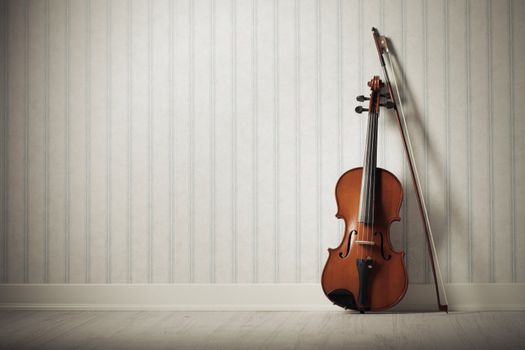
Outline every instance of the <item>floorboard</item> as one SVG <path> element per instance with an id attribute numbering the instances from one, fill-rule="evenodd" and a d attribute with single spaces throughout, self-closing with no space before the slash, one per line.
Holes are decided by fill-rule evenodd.
<path id="1" fill-rule="evenodd" d="M 435 313 L 360 314 L 344 312 L 183 312 L 161 311 L 0 311 L 0 349 L 65 349 L 69 348 L 92 349 L 295 349 L 501 349 L 525 349 L 525 312 L 473 312 Z"/>

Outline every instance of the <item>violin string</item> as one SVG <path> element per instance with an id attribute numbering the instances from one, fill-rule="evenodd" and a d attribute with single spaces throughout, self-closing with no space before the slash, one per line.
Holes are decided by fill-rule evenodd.
<path id="1" fill-rule="evenodd" d="M 361 205 L 365 207 L 359 210 L 364 214 L 359 216 L 359 220 L 361 223 L 362 232 L 360 232 L 361 236 L 360 240 L 365 241 L 368 235 L 367 230 L 368 212 L 369 208 L 368 204 L 369 198 L 368 194 L 369 184 L 369 178 L 368 174 L 370 159 L 370 113 L 369 111 L 368 118 L 365 151 L 364 162 L 362 176 L 362 183 L 363 183 L 361 196 L 364 198 L 361 201 Z M 358 244 L 358 258 L 364 258 L 365 249 L 362 244 Z"/>
<path id="2" fill-rule="evenodd" d="M 370 135 L 371 128 L 370 121 L 371 123 L 370 111 L 368 118 L 367 147 L 367 157 L 366 180 L 367 185 L 366 188 L 366 208 L 364 232 L 365 236 L 363 239 L 365 242 L 368 238 L 368 234 L 369 204 L 369 190 L 370 184 L 369 180 L 370 158 L 370 143 L 371 133 Z M 364 259 L 365 251 L 366 249 L 364 245 L 362 245 L 362 259 Z"/>
<path id="3" fill-rule="evenodd" d="M 367 186 L 366 189 L 366 204 L 365 225 L 364 230 L 365 236 L 363 239 L 364 241 L 368 241 L 369 220 L 370 208 L 370 165 L 371 161 L 370 157 L 371 153 L 371 143 L 372 115 L 372 111 L 369 112 L 368 121 L 367 144 L 367 155 L 366 153 L 367 158 L 366 179 Z M 366 254 L 366 246 L 362 244 L 362 259 L 364 259 Z M 372 102 L 370 105 L 373 106 Z"/>
<path id="4" fill-rule="evenodd" d="M 375 200 L 376 174 L 377 168 L 376 170 L 377 135 L 377 124 L 379 117 L 379 111 L 374 111 L 374 129 L 373 138 L 374 138 L 373 142 L 372 157 L 372 167 L 371 172 L 372 170 L 371 182 L 372 182 L 370 187 L 372 187 L 371 192 L 371 203 L 370 207 L 371 215 L 372 220 L 370 222 L 371 224 L 370 241 L 374 241 L 374 235 L 375 211 Z M 375 246 L 371 246 L 371 250 L 375 252 Z"/>
<path id="5" fill-rule="evenodd" d="M 369 197 L 368 206 L 368 220 L 367 241 L 372 241 L 374 218 L 374 161 L 375 129 L 376 114 L 375 109 L 370 117 L 370 133 L 369 168 L 369 180 L 368 199 Z M 367 245 L 367 246 L 367 253 L 372 247 Z M 375 106 L 375 100 L 374 103 Z"/>
<path id="6" fill-rule="evenodd" d="M 366 210 L 366 189 L 367 185 L 366 180 L 366 172 L 368 159 L 367 154 L 368 156 L 368 140 L 369 136 L 367 131 L 365 142 L 366 142 L 365 147 L 365 152 L 363 162 L 362 181 L 361 192 L 360 196 L 362 197 L 360 202 L 361 202 L 360 214 L 358 220 L 360 227 L 358 234 L 359 236 L 359 240 L 363 239 L 364 232 L 365 226 L 364 228 L 365 215 L 361 215 L 361 213 L 366 212 L 362 209 Z M 362 251 L 361 253 L 362 248 L 360 244 L 358 244 L 357 247 L 358 258 L 361 258 Z M 363 205 L 365 208 L 362 208 Z"/>
<path id="7" fill-rule="evenodd" d="M 370 157 L 371 135 L 371 116 L 369 113 L 368 128 L 367 160 L 366 179 L 367 184 L 366 189 L 366 204 L 365 225 L 364 230 L 365 236 L 363 240 L 366 241 L 368 240 L 369 214 L 369 210 L 370 206 L 369 204 L 370 198 L 369 194 L 370 186 Z M 362 259 L 364 259 L 366 254 L 366 246 L 362 244 Z"/>
<path id="8" fill-rule="evenodd" d="M 371 112 L 369 119 L 369 130 L 370 138 L 369 142 L 368 159 L 369 159 L 368 166 L 368 170 L 367 179 L 368 183 L 367 194 L 367 220 L 366 239 L 367 243 L 370 239 L 371 215 L 371 204 L 372 200 L 371 196 L 371 192 L 372 160 L 373 131 L 373 112 Z M 362 259 L 365 259 L 368 251 L 368 245 L 364 245 L 364 249 L 365 253 Z"/>
<path id="9" fill-rule="evenodd" d="M 372 218 L 373 196 L 372 198 L 373 184 L 372 180 L 373 174 L 373 162 L 374 128 L 374 116 L 375 112 L 372 112 L 370 118 L 370 134 L 369 165 L 369 171 L 368 169 L 369 174 L 368 179 L 369 183 L 368 194 L 368 219 L 367 242 L 371 241 L 370 236 L 370 232 L 372 229 L 373 223 Z M 365 260 L 370 249 L 370 245 L 366 245 L 366 250 L 367 254 L 365 254 Z"/>
<path id="10" fill-rule="evenodd" d="M 372 162 L 372 157 L 373 135 L 373 108 L 370 108 L 369 119 L 369 124 L 368 128 L 369 140 L 367 156 L 368 157 L 367 176 L 367 184 L 368 182 L 367 191 L 367 206 L 366 229 L 366 235 L 365 240 L 369 242 L 369 234 L 371 222 L 371 203 L 372 199 L 370 195 L 371 195 L 371 182 L 372 168 L 371 170 Z M 366 252 L 368 246 L 363 246 L 364 251 Z M 363 259 L 367 258 L 365 253 L 363 255 Z M 372 101 L 371 106 L 375 105 Z"/>
<path id="11" fill-rule="evenodd" d="M 361 231 L 361 241 L 373 242 L 373 235 L 375 216 L 375 198 L 376 154 L 377 132 L 379 113 L 375 107 L 377 104 L 377 98 L 380 98 L 377 93 L 373 93 L 371 97 L 370 109 L 367 129 L 364 162 L 363 167 L 361 193 L 362 198 L 361 205 L 365 207 L 360 209 L 360 214 L 358 220 L 358 235 Z M 365 259 L 368 252 L 374 248 L 364 244 L 359 244 L 357 248 L 357 256 L 362 259 Z M 365 245 L 362 247 L 359 245 Z"/>
<path id="12" fill-rule="evenodd" d="M 369 117 L 369 136 L 368 155 L 367 178 L 367 207 L 366 230 L 366 234 L 365 241 L 370 242 L 370 232 L 372 224 L 372 209 L 373 197 L 371 196 L 373 188 L 372 178 L 373 174 L 373 153 L 374 131 L 374 112 L 371 110 Z M 363 247 L 363 259 L 365 259 L 368 254 L 369 247 L 366 243 Z M 374 104 L 372 102 L 372 107 Z"/>
<path id="13" fill-rule="evenodd" d="M 374 158 L 375 146 L 376 138 L 375 140 L 376 124 L 376 112 L 374 106 L 374 110 L 371 116 L 371 137 L 370 158 L 370 162 L 369 173 L 370 171 L 369 179 L 370 183 L 369 196 L 369 225 L 368 236 L 367 241 L 373 241 L 374 217 L 374 177 L 375 173 L 374 168 Z M 367 256 L 370 255 L 370 251 L 374 247 L 367 245 Z M 374 105 L 375 107 L 375 100 Z"/>
<path id="14" fill-rule="evenodd" d="M 368 129 L 368 134 L 367 157 L 368 162 L 367 167 L 367 180 L 366 207 L 366 226 L 365 231 L 366 235 L 365 237 L 365 241 L 369 241 L 370 228 L 371 222 L 371 200 L 372 202 L 371 193 L 371 182 L 372 168 L 373 134 L 373 124 L 374 114 L 373 109 L 374 103 L 372 98 L 370 106 L 371 105 L 369 114 Z M 368 245 L 363 245 L 363 254 L 362 258 L 365 259 Z"/>
<path id="15" fill-rule="evenodd" d="M 361 240 L 363 236 L 364 232 L 364 215 L 360 215 L 364 212 L 363 209 L 366 209 L 366 173 L 368 159 L 367 157 L 368 151 L 367 153 L 368 143 L 368 133 L 367 131 L 365 141 L 365 152 L 363 160 L 362 182 L 361 191 L 361 195 L 360 193 L 361 198 L 360 202 L 361 204 L 359 216 L 358 220 L 360 228 L 358 235 L 358 239 Z M 362 251 L 361 253 L 362 248 L 360 244 L 357 245 L 357 258 L 361 258 Z M 363 205 L 365 208 L 362 208 Z"/>

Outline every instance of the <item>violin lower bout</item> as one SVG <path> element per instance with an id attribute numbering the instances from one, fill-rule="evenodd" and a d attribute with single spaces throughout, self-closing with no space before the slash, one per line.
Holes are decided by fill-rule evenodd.
<path id="1" fill-rule="evenodd" d="M 345 220 L 345 232 L 341 244 L 336 248 L 329 249 L 329 256 L 323 271 L 321 282 L 325 295 L 335 304 L 345 308 L 361 311 L 379 311 L 387 309 L 398 303 L 406 293 L 408 281 L 404 260 L 405 253 L 393 250 L 389 236 L 389 231 L 391 223 L 399 220 L 399 211 L 402 200 L 402 187 L 397 178 L 389 172 L 383 169 L 377 168 L 375 219 L 373 225 L 366 225 L 358 222 L 359 196 L 362 172 L 362 168 L 355 168 L 342 175 L 336 187 L 336 197 L 338 205 L 338 212 L 337 217 Z M 360 244 L 356 241 L 367 242 L 371 244 Z"/>
<path id="2" fill-rule="evenodd" d="M 368 260 L 364 257 L 358 257 L 355 248 L 346 259 L 341 259 L 338 250 L 331 249 L 329 253 L 329 257 L 322 276 L 322 284 L 324 292 L 329 299 L 334 303 L 345 308 L 361 311 L 378 311 L 390 308 L 399 302 L 406 293 L 407 285 L 407 278 L 403 260 L 404 252 L 391 252 L 391 259 L 385 262 L 377 258 L 377 254 L 367 254 L 367 256 L 376 255 L 371 260 L 371 267 L 366 278 L 366 285 L 361 284 L 358 264 Z M 366 298 L 362 295 L 365 288 Z M 360 298 L 364 298 L 365 302 L 361 302 Z"/>

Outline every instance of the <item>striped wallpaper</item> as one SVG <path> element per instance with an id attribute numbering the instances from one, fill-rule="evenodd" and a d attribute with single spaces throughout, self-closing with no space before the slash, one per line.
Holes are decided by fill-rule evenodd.
<path id="1" fill-rule="evenodd" d="M 366 117 L 354 114 L 355 96 L 369 93 L 365 83 L 380 70 L 369 28 L 375 26 L 390 37 L 417 161 L 435 235 L 435 241 L 446 282 L 525 282 L 525 238 L 521 229 L 525 224 L 525 188 L 520 178 L 525 175 L 525 40 L 525 1 L 314 0 L 72 0 L 1 1 L 1 119 L 0 282 L 9 283 L 318 283 L 328 249 L 339 244 L 343 226 L 335 218 L 334 185 L 344 170 L 361 165 Z M 378 163 L 398 175 L 406 189 L 401 222 L 392 226 L 392 241 L 397 248 L 406 250 L 410 282 L 427 283 L 431 281 L 420 217 L 393 114 L 383 113 L 380 124 Z"/>

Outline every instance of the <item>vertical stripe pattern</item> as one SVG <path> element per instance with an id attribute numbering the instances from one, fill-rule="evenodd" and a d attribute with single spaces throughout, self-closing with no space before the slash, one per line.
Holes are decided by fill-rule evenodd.
<path id="1" fill-rule="evenodd" d="M 407 111 L 419 111 L 421 115 L 407 115 L 408 127 L 419 143 L 421 178 L 447 282 L 524 282 L 520 264 L 524 259 L 519 232 L 524 195 L 518 180 L 525 169 L 521 160 L 523 115 L 517 89 L 525 83 L 521 41 L 525 30 L 518 20 L 524 9 L 520 2 L 423 1 L 413 14 L 412 2 L 367 2 L 278 0 L 241 2 L 234 0 L 140 2 L 136 1 L 44 1 L 1 2 L 1 129 L 1 282 L 98 282 L 237 283 L 241 282 L 318 283 L 328 247 L 337 247 L 340 232 L 336 232 L 334 187 L 338 177 L 349 168 L 361 166 L 363 146 L 363 117 L 355 122 L 353 95 L 364 93 L 369 72 L 379 70 L 369 29 L 370 23 L 390 38 Z M 414 283 L 431 283 L 425 240 L 409 225 L 408 217 L 420 217 L 417 207 L 404 201 L 401 213 L 402 248 L 409 247 L 407 263 Z M 382 119 L 379 143 L 382 166 L 398 165 L 395 174 L 405 186 L 405 198 L 414 198 L 403 152 L 391 153 L 389 148 L 402 150 L 395 123 Z M 484 210 L 488 216 L 485 226 L 478 222 Z M 420 58 L 405 57 L 412 52 L 422 53 Z M 373 19 L 363 19 L 369 13 L 378 13 Z M 472 118 L 485 115 L 481 124 Z M 509 207 L 504 214 L 499 204 Z"/>
<path id="2" fill-rule="evenodd" d="M 257 37 L 257 7 L 258 3 L 257 0 L 253 0 L 252 3 L 252 71 L 252 94 L 253 98 L 252 105 L 253 129 L 252 133 L 253 150 L 252 154 L 253 168 L 252 188 L 253 204 L 252 244 L 253 264 L 253 282 L 257 284 L 258 278 L 258 207 L 258 127 L 258 67 L 257 52 L 258 48 Z"/>
<path id="3" fill-rule="evenodd" d="M 112 123 L 111 107 L 112 93 L 111 77 L 112 73 L 112 56 L 111 23 L 111 2 L 106 2 L 106 52 L 106 105 L 106 213 L 106 283 L 111 283 L 111 231 L 112 209 L 111 202 L 112 198 L 111 194 L 112 188 L 111 189 L 112 181 L 111 172 L 112 168 L 111 145 Z"/>
<path id="4" fill-rule="evenodd" d="M 423 71 L 424 99 L 423 103 L 424 125 L 425 130 L 428 130 L 428 124 L 429 126 L 428 117 L 429 112 L 428 109 L 428 59 L 427 61 L 428 53 L 428 0 L 423 0 L 423 33 L 424 31 L 423 39 L 423 55 L 422 55 L 424 71 Z M 428 148 L 428 133 L 425 133 L 424 146 L 424 162 L 423 166 L 424 172 L 424 180 L 423 197 L 428 198 Z M 424 258 L 424 282 L 429 283 L 429 260 Z M 428 251 L 427 247 L 423 245 L 423 256 L 427 255 Z M 429 210 L 428 204 L 427 205 L 427 210 Z M 425 202 L 429 203 L 429 201 Z"/>
<path id="5" fill-rule="evenodd" d="M 87 0 L 85 4 L 85 18 L 86 22 L 85 37 L 85 94 L 85 166 L 86 170 L 85 185 L 85 225 L 84 229 L 85 233 L 85 259 L 84 263 L 85 274 L 84 279 L 85 283 L 89 283 L 91 279 L 90 272 L 91 240 L 91 151 L 91 96 L 91 15 L 91 0 Z"/>
<path id="6" fill-rule="evenodd" d="M 190 283 L 194 281 L 194 270 L 195 246 L 194 242 L 195 212 L 195 200 L 194 202 L 195 193 L 194 183 L 195 175 L 194 154 L 195 156 L 194 144 L 195 128 L 194 130 L 195 107 L 195 86 L 194 82 L 195 76 L 195 67 L 194 63 L 195 51 L 194 41 L 195 31 L 195 23 L 194 4 L 192 0 L 189 0 L 189 54 L 189 90 L 190 100 L 189 107 L 190 107 L 189 114 L 189 165 L 188 169 L 189 173 L 189 192 L 190 196 L 189 207 L 189 228 L 188 232 L 189 238 L 189 274 L 188 279 Z"/>
<path id="7" fill-rule="evenodd" d="M 169 265 L 168 269 L 169 281 L 171 283 L 175 282 L 174 256 L 175 252 L 174 229 L 174 222 L 175 218 L 174 207 L 174 176 L 175 168 L 174 164 L 175 160 L 175 152 L 174 148 L 175 142 L 174 138 L 175 136 L 175 111 L 174 102 L 175 104 L 174 87 L 175 72 L 174 65 L 174 58 L 175 35 L 174 28 L 175 6 L 173 1 L 169 1 L 169 54 L 169 90 L 168 94 L 169 114 L 168 116 L 169 120 L 169 193 L 169 233 L 170 237 L 169 242 Z"/>
<path id="8" fill-rule="evenodd" d="M 49 99 L 49 91 L 51 87 L 49 80 L 50 58 L 50 3 L 49 5 L 50 0 L 46 0 L 45 13 L 45 51 L 44 64 L 45 68 L 44 81 L 44 159 L 44 283 L 49 282 L 49 203 L 50 199 L 49 190 L 49 116 L 50 112 Z"/>
<path id="9" fill-rule="evenodd" d="M 321 141 L 322 135 L 321 82 L 321 61 L 322 57 L 321 46 L 321 0 L 317 0 L 316 33 L 316 127 L 317 131 L 316 136 L 317 168 L 317 213 L 317 238 L 318 242 L 317 246 L 318 252 L 318 277 L 320 279 L 323 249 L 322 244 L 323 240 L 322 221 L 321 215 L 322 211 L 322 199 L 321 195 L 322 181 L 322 150 Z M 340 150 L 340 158 L 342 158 L 343 150 L 341 149 L 342 143 L 342 128 L 340 128 L 338 143 Z M 341 111 L 338 109 L 338 126 L 341 127 L 342 118 Z M 339 18 L 341 18 L 340 7 L 340 1 L 339 4 Z M 340 37 L 338 42 L 340 50 L 341 41 Z M 339 23 L 339 29 L 341 29 L 341 23 Z"/>
<path id="10" fill-rule="evenodd" d="M 449 283 L 451 274 L 450 255 L 451 239 L 450 206 L 451 202 L 450 197 L 450 183 L 449 179 L 451 174 L 449 161 L 450 157 L 450 102 L 449 81 L 450 69 L 449 64 L 450 60 L 449 37 L 449 20 L 448 1 L 444 1 L 444 6 L 443 10 L 444 14 L 444 60 L 445 64 L 444 69 L 444 85 L 445 109 L 444 128 L 446 137 L 445 140 L 445 179 L 444 188 L 445 192 L 444 199 L 445 197 L 446 239 L 447 243 L 446 256 L 446 275 L 445 280 Z"/>
<path id="11" fill-rule="evenodd" d="M 237 63 L 236 35 L 237 25 L 236 10 L 237 4 L 237 0 L 231 0 L 231 22 L 232 26 L 231 39 L 231 56 L 232 58 L 231 73 L 232 86 L 231 91 L 232 127 L 231 131 L 232 137 L 231 161 L 232 181 L 231 210 L 232 232 L 232 282 L 237 282 L 238 266 L 238 256 L 237 205 L 237 138 L 237 102 L 236 98 L 237 88 Z"/>
<path id="12" fill-rule="evenodd" d="M 301 95 L 300 84 L 300 51 L 301 38 L 300 31 L 300 0 L 295 0 L 295 119 L 295 126 L 296 130 L 295 135 L 295 147 L 296 151 L 295 156 L 295 162 L 296 196 L 295 200 L 296 230 L 295 234 L 296 254 L 296 275 L 295 279 L 297 283 L 301 281 L 301 266 L 300 262 L 301 256 L 301 210 L 300 206 L 301 202 L 300 159 L 301 159 L 300 136 L 301 129 L 300 102 Z"/>
<path id="13" fill-rule="evenodd" d="M 494 229 L 495 231 L 494 216 L 494 145 L 494 97 L 492 71 L 493 67 L 492 46 L 492 0 L 487 0 L 487 34 L 486 32 L 488 46 L 487 44 L 488 53 L 487 51 L 488 62 L 487 66 L 488 98 L 489 126 L 488 124 L 489 135 L 488 150 L 489 160 L 488 164 L 489 168 L 489 218 L 490 223 L 489 236 L 489 266 L 488 266 L 490 273 L 489 278 L 490 282 L 494 282 L 495 278 L 494 261 L 495 240 Z"/>
<path id="14" fill-rule="evenodd" d="M 2 237 L 3 241 L 2 258 L 2 263 L 3 267 L 2 274 L 2 283 L 8 283 L 8 260 L 7 256 L 8 252 L 9 216 L 9 183 L 8 179 L 9 173 L 9 96 L 9 57 L 8 53 L 9 43 L 9 2 L 6 1 L 2 3 L 4 16 L 2 23 L 3 23 L 3 31 L 2 35 L 3 41 L 3 75 L 4 79 L 3 84 L 3 108 L 2 112 L 3 122 L 3 172 L 3 187 L 2 191 L 3 195 L 3 214 Z"/>
<path id="15" fill-rule="evenodd" d="M 132 30 L 133 30 L 132 21 L 133 0 L 128 0 L 127 7 L 127 27 L 128 31 L 127 36 L 128 51 L 127 60 L 127 82 L 128 80 L 126 95 L 127 93 L 127 114 L 128 118 L 127 123 L 127 146 L 128 152 L 127 156 L 128 174 L 127 182 L 128 188 L 127 208 L 128 234 L 128 249 L 127 253 L 128 257 L 127 268 L 127 279 L 128 283 L 132 283 L 133 279 L 133 219 L 132 215 L 133 199 L 133 187 L 132 166 L 133 152 L 132 143 L 133 121 L 133 112 L 131 107 L 132 85 L 132 75 L 133 71 L 132 58 L 133 51 Z"/>
<path id="16" fill-rule="evenodd" d="M 278 283 L 280 279 L 279 274 L 279 262 L 280 240 L 280 182 L 279 184 L 280 176 L 279 167 L 280 155 L 279 126 L 280 128 L 279 99 L 279 17 L 279 0 L 274 0 L 274 12 L 273 14 L 274 36 L 273 40 L 274 60 L 273 64 L 274 74 L 273 80 L 274 84 L 274 133 L 273 137 L 274 168 L 274 215 L 275 219 L 274 224 L 274 283 Z"/>
<path id="17" fill-rule="evenodd" d="M 153 2 L 149 1 L 147 10 L 148 42 L 148 113 L 148 229 L 149 233 L 148 242 L 148 282 L 152 284 L 153 278 L 153 242 L 154 238 L 153 215 L 153 178 L 154 174 L 153 163 L 153 122 L 154 118 L 152 101 L 153 91 L 152 81 L 153 77 L 152 69 L 153 61 L 153 33 L 152 12 Z"/>
<path id="18" fill-rule="evenodd" d="M 516 176 L 515 135 L 515 117 L 516 113 L 515 108 L 515 99 L 516 93 L 514 75 L 514 23 L 513 0 L 509 0 L 508 5 L 508 22 L 509 72 L 509 99 L 510 109 L 509 138 L 511 154 L 510 158 L 511 168 L 511 219 L 512 239 L 511 248 L 512 246 L 511 258 L 512 282 L 516 282 L 516 255 L 517 251 L 516 246 L 517 241 L 516 238 L 517 234 L 516 221 L 517 214 L 516 197 Z"/>
<path id="19" fill-rule="evenodd" d="M 471 122 L 471 98 L 472 100 L 470 85 L 471 87 L 470 49 L 470 0 L 466 0 L 465 23 L 465 33 L 466 39 L 465 51 L 466 93 L 466 114 L 467 124 L 466 129 L 467 133 L 466 137 L 467 147 L 467 216 L 468 252 L 467 253 L 468 278 L 468 282 L 472 282 L 472 267 L 473 263 L 472 254 L 472 239 L 473 235 L 472 228 L 472 177 L 471 170 L 472 162 L 471 129 L 472 131 Z"/>
<path id="20" fill-rule="evenodd" d="M 28 283 L 29 268 L 28 263 L 29 237 L 30 234 L 29 229 L 29 205 L 30 201 L 29 180 L 30 169 L 29 148 L 29 134 L 31 126 L 30 123 L 29 106 L 31 99 L 31 88 L 30 84 L 31 78 L 29 70 L 30 68 L 31 49 L 30 44 L 30 7 L 26 5 L 25 12 L 25 53 L 24 76 L 25 94 L 25 107 L 24 116 L 25 120 L 24 125 L 24 161 L 25 165 L 24 170 L 24 229 L 23 228 L 24 236 L 24 266 L 23 279 L 24 283 Z"/>
<path id="21" fill-rule="evenodd" d="M 210 0 L 210 5 L 211 9 L 210 14 L 210 37 L 211 44 L 210 67 L 210 119 L 210 170 L 211 168 L 210 181 L 211 196 L 210 203 L 210 223 L 209 227 L 210 243 L 210 260 L 209 262 L 210 278 L 211 283 L 215 282 L 215 229 L 216 217 L 215 208 L 216 204 L 215 191 L 216 176 L 215 171 L 216 154 L 215 153 L 216 144 L 215 137 L 216 130 L 215 121 L 216 116 L 215 105 L 215 0 Z"/>
<path id="22" fill-rule="evenodd" d="M 65 132 L 64 136 L 65 158 L 65 164 L 64 168 L 65 172 L 65 187 L 64 191 L 65 195 L 64 206 L 65 216 L 64 228 L 65 236 L 64 242 L 65 250 L 65 273 L 64 280 L 67 284 L 70 279 L 70 146 L 70 66 L 70 0 L 65 0 L 65 37 L 64 35 L 65 43 L 65 96 Z"/>

